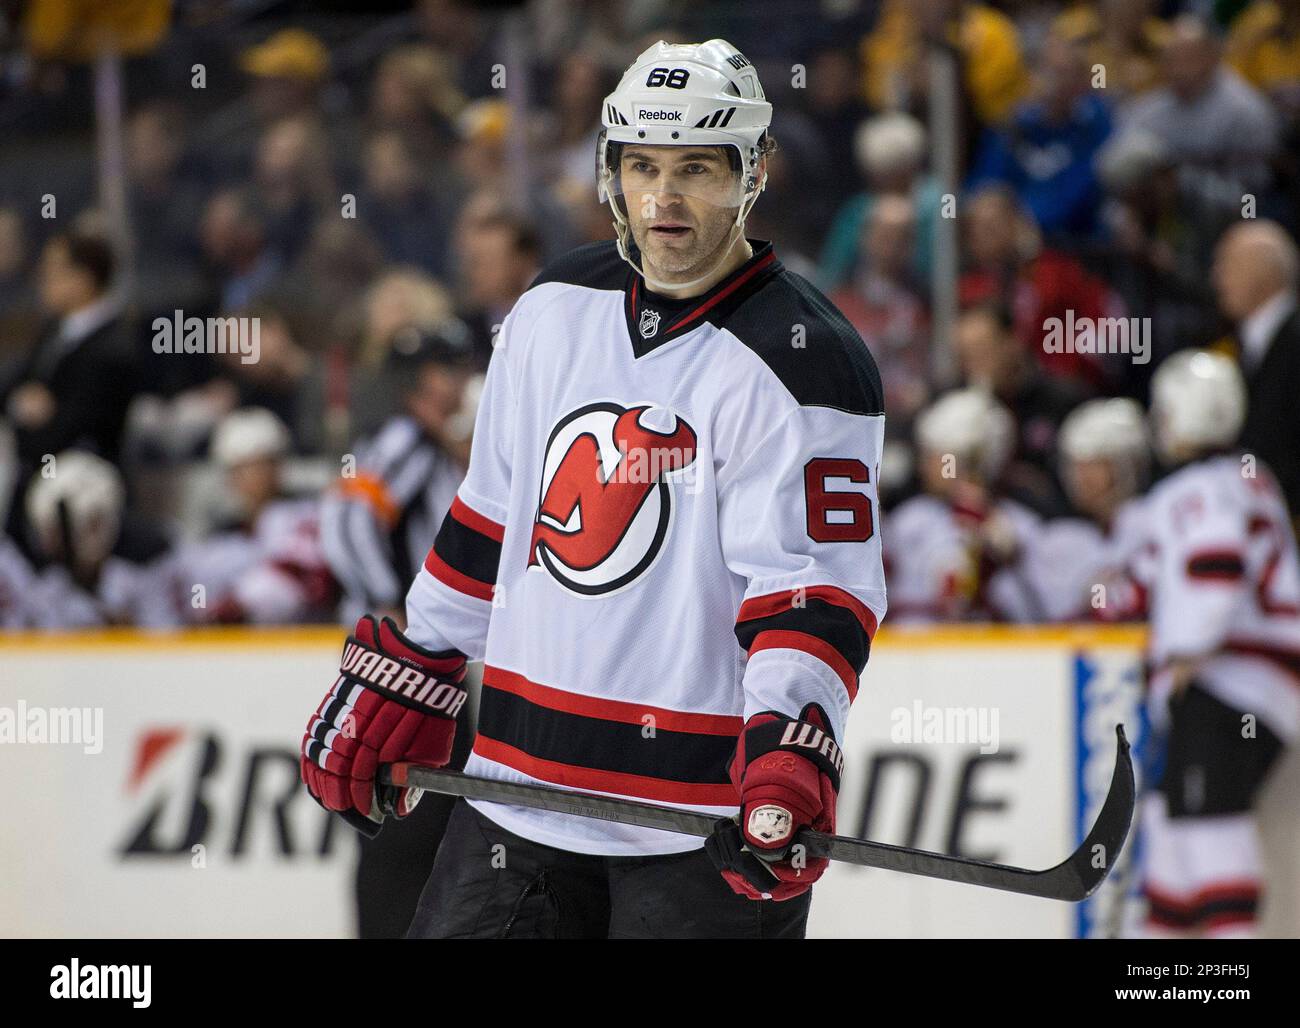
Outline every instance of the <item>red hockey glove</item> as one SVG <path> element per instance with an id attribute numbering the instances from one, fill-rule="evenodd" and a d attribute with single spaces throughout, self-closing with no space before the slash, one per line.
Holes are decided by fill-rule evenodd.
<path id="1" fill-rule="evenodd" d="M 729 774 L 740 795 L 740 824 L 725 818 L 706 842 L 706 851 L 734 891 L 751 899 L 787 900 L 806 892 L 828 866 L 827 858 L 809 858 L 794 841 L 799 829 L 806 827 L 825 833 L 834 833 L 836 801 L 843 758 L 822 708 L 810 703 L 796 720 L 770 712 L 754 715 L 742 730 Z"/>
<path id="2" fill-rule="evenodd" d="M 417 804 L 422 791 L 414 788 L 387 789 L 382 801 L 377 801 L 375 777 L 379 764 L 408 760 L 441 767 L 450 759 L 456 726 L 455 718 L 467 696 L 461 685 L 466 673 L 466 658 L 457 651 L 431 653 L 405 638 L 390 617 L 377 622 L 372 615 L 364 615 L 345 644 L 339 676 L 310 721 L 302 742 L 301 775 L 311 795 L 326 809 L 338 812 L 350 825 L 368 835 L 376 835 L 387 813 L 403 818 Z"/>

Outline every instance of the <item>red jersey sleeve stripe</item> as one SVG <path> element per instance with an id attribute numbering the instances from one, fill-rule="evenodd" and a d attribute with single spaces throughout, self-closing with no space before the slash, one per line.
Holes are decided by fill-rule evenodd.
<path id="1" fill-rule="evenodd" d="M 453 590 L 472 597 L 490 602 L 493 598 L 493 585 L 469 577 L 457 571 L 440 558 L 432 548 L 427 555 L 424 567 L 433 577 Z"/>
<path id="2" fill-rule="evenodd" d="M 847 591 L 832 586 L 820 585 L 804 587 L 801 593 L 808 598 L 816 598 L 847 609 L 853 613 L 870 639 L 874 637 L 878 624 L 876 617 L 867 606 Z M 753 597 L 742 602 L 736 621 L 745 621 L 767 617 L 786 612 L 792 608 L 797 598 L 797 590 L 784 590 L 777 592 Z"/>
<path id="3" fill-rule="evenodd" d="M 851 703 L 856 697 L 858 689 L 858 676 L 854 669 L 837 649 L 818 637 L 801 632 L 785 630 L 769 630 L 758 633 L 748 651 L 751 657 L 759 651 L 774 649 L 794 649 L 810 654 L 829 666 L 841 680 L 845 687 Z"/>
<path id="4" fill-rule="evenodd" d="M 498 543 L 502 543 L 504 536 L 504 526 L 493 521 L 474 510 L 462 501 L 458 494 L 453 500 L 449 511 L 452 517 L 462 524 L 484 535 Z"/>

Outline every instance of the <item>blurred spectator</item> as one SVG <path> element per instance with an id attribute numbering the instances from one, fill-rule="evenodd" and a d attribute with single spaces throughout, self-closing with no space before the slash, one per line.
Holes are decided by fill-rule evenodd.
<path id="1" fill-rule="evenodd" d="M 341 204 L 340 193 L 334 180 L 326 135 L 313 117 L 300 116 L 280 120 L 269 126 L 258 141 L 252 187 L 255 193 L 268 247 L 283 261 L 293 260 L 305 243 L 317 216 L 328 211 L 337 212 Z"/>
<path id="2" fill-rule="evenodd" d="M 127 407 L 133 394 L 142 386 L 134 369 L 134 338 L 111 291 L 115 260 L 107 240 L 75 229 L 57 234 L 46 244 L 41 257 L 38 287 L 42 308 L 57 320 L 7 385 L 0 383 L 0 399 L 16 433 L 19 456 L 29 474 L 40 457 L 74 446 L 88 447 L 110 460 L 117 459 Z"/>
<path id="3" fill-rule="evenodd" d="M 252 79 L 249 101 L 264 125 L 282 119 L 310 113 L 317 109 L 320 92 L 326 80 L 330 65 L 329 52 L 318 37 L 300 28 L 287 28 L 275 33 L 262 42 L 245 50 L 240 57 L 240 67 Z"/>
<path id="4" fill-rule="evenodd" d="M 382 275 L 370 288 L 365 299 L 365 332 L 359 357 L 361 364 L 369 366 L 381 366 L 390 358 L 392 338 L 400 329 L 412 326 L 428 328 L 440 323 L 453 314 L 453 301 L 450 293 L 440 282 L 411 269 L 396 269 Z"/>
<path id="5" fill-rule="evenodd" d="M 1153 360 L 1142 368 L 1142 379 L 1164 357 L 1186 346 L 1207 344 L 1217 331 L 1212 300 L 1205 287 L 1213 244 L 1225 226 L 1240 217 L 1240 198 L 1208 196 L 1186 183 L 1166 144 L 1154 135 L 1132 131 L 1113 137 L 1098 157 L 1099 174 L 1108 194 L 1102 217 L 1105 224 L 1108 278 L 1132 315 L 1148 318 L 1152 333 Z M 1130 387 L 1137 387 L 1137 368 L 1129 368 Z M 1143 389 L 1129 388 L 1137 396 Z"/>
<path id="6" fill-rule="evenodd" d="M 1095 354 L 1060 352 L 1048 353 L 1043 344 L 1048 319 L 1068 317 L 1098 319 L 1122 315 L 1122 305 L 1105 281 L 1089 273 L 1075 257 L 1043 244 L 1033 220 L 1006 187 L 988 185 L 967 199 L 964 205 L 963 240 L 968 266 L 958 283 L 963 307 L 991 299 L 1006 306 L 1011 314 L 1016 336 L 1044 371 L 1092 386 L 1106 381 L 1106 363 Z"/>
<path id="7" fill-rule="evenodd" d="M 931 269 L 934 223 L 940 215 L 942 194 L 937 183 L 926 172 L 926 132 L 924 126 L 909 114 L 893 113 L 877 116 L 861 124 L 854 135 L 854 150 L 857 166 L 868 187 L 845 202 L 836 213 L 821 250 L 818 275 L 824 289 L 833 290 L 848 280 L 858 262 L 859 248 L 864 238 L 863 227 L 878 196 L 897 195 L 910 199 L 914 207 L 913 262 L 916 282 L 928 284 Z"/>
<path id="8" fill-rule="evenodd" d="M 217 306 L 224 310 L 231 310 L 251 303 L 270 287 L 283 268 L 284 257 L 268 245 L 266 224 L 259 212 L 249 191 L 235 188 L 219 190 L 210 198 L 204 211 L 200 230 L 202 250 L 210 269 L 216 277 L 215 290 L 218 295 Z"/>
<path id="9" fill-rule="evenodd" d="M 1059 15 L 1052 28 L 1057 35 L 1084 47 L 1089 68 L 1104 70 L 1106 94 L 1116 103 L 1155 88 L 1163 82 L 1162 52 L 1169 35 L 1168 23 L 1156 16 L 1161 0 L 1090 0 L 1069 7 Z"/>
<path id="10" fill-rule="evenodd" d="M 201 290 L 197 269 L 198 249 L 193 215 L 203 205 L 200 185 L 183 171 L 187 123 L 181 107 L 163 100 L 144 105 L 131 116 L 126 129 L 126 148 L 130 211 L 135 223 L 148 229 L 135 233 L 135 255 L 139 265 L 139 300 L 146 311 L 171 306 L 188 306 L 187 299 Z"/>
<path id="11" fill-rule="evenodd" d="M 1244 222 L 1226 232 L 1215 252 L 1214 283 L 1221 309 L 1236 325 L 1240 359 L 1248 393 L 1247 413 L 1239 443 L 1273 470 L 1294 518 L 1300 515 L 1300 349 L 1300 314 L 1297 310 L 1297 289 L 1300 285 L 1300 254 L 1295 241 L 1274 221 Z"/>
<path id="12" fill-rule="evenodd" d="M 42 327 L 42 315 L 36 299 L 28 253 L 29 241 L 23 219 L 15 208 L 0 206 L 0 394 L 39 337 Z"/>
<path id="13" fill-rule="evenodd" d="M 928 48 L 935 44 L 956 48 L 965 95 L 975 119 L 968 131 L 1003 121 L 1027 89 L 1028 81 L 1015 24 L 1005 15 L 991 7 L 963 0 L 886 0 L 874 30 L 862 40 L 861 52 L 867 100 L 876 109 L 917 109 L 928 94 L 930 70 Z"/>
<path id="14" fill-rule="evenodd" d="M 911 419 L 928 396 L 929 358 L 929 317 L 922 293 L 915 280 L 912 257 L 916 230 L 915 206 L 908 197 L 886 194 L 873 203 L 863 229 L 862 258 L 850 284 L 830 293 L 830 298 L 869 345 L 879 369 L 888 413 L 887 430 L 891 435 L 909 434 Z"/>
<path id="15" fill-rule="evenodd" d="M 870 112 L 862 99 L 861 73 L 855 53 L 848 47 L 832 46 L 819 49 L 808 64 L 806 88 L 801 95 L 803 109 L 817 131 L 818 139 L 815 149 L 831 172 L 826 192 L 819 197 L 823 222 L 817 225 L 818 232 L 824 231 L 826 214 L 837 209 L 848 199 L 853 187 L 848 171 L 856 164 L 855 133 Z"/>
<path id="16" fill-rule="evenodd" d="M 332 621 L 339 591 L 326 563 L 319 539 L 319 505 L 315 498 L 291 499 L 283 495 L 281 462 L 290 453 L 290 435 L 278 418 L 265 409 L 252 407 L 232 411 L 219 425 L 212 441 L 212 456 L 224 473 L 234 508 L 228 512 L 230 522 L 202 541 L 182 547 L 172 562 L 176 586 L 189 620 L 200 622 L 275 624 Z"/>
<path id="17" fill-rule="evenodd" d="M 1300 3 L 1295 0 L 1254 0 L 1232 22 L 1226 46 L 1226 60 L 1239 74 L 1292 117 L 1300 110 Z"/>
<path id="18" fill-rule="evenodd" d="M 445 276 L 449 270 L 447 248 L 454 218 L 445 194 L 441 198 L 435 193 L 427 170 L 434 162 L 429 151 L 416 152 L 405 133 L 395 128 L 382 130 L 372 136 L 365 147 L 363 168 L 364 180 L 357 206 L 362 220 L 374 234 L 389 261 L 420 267 L 436 276 Z"/>
<path id="19" fill-rule="evenodd" d="M 1096 231 L 1101 194 L 1094 168 L 1094 159 L 1111 130 L 1110 115 L 1100 93 L 1091 89 L 1089 67 L 1080 47 L 1058 36 L 1050 36 L 1036 69 L 1035 99 L 1018 107 L 1006 127 L 986 131 L 969 180 L 975 185 L 990 179 L 1010 186 L 1047 236 L 1062 234 L 1087 237 Z"/>
<path id="20" fill-rule="evenodd" d="M 1227 60 L 1248 82 L 1270 99 L 1281 122 L 1281 143 L 1274 164 L 1280 208 L 1277 215 L 1293 230 L 1300 228 L 1300 0 L 1257 0 L 1240 13 L 1232 23 L 1227 46 Z"/>
<path id="21" fill-rule="evenodd" d="M 518 298 L 530 284 L 540 269 L 540 242 L 532 222 L 516 215 L 501 213 L 482 218 L 469 218 L 464 221 L 457 239 L 457 258 L 462 286 L 463 303 L 474 330 L 479 360 L 486 364 L 495 333 Z"/>
<path id="22" fill-rule="evenodd" d="M 447 55 L 434 48 L 421 45 L 406 45 L 384 55 L 371 82 L 369 109 L 369 118 L 373 129 L 399 131 L 413 146 L 427 143 L 450 145 L 455 137 L 454 123 L 468 100 L 455 84 L 453 63 Z"/>
<path id="23" fill-rule="evenodd" d="M 597 138 L 601 127 L 600 110 L 602 100 L 617 82 L 617 78 L 595 53 L 580 52 L 567 55 L 560 61 L 553 93 L 553 128 L 547 132 L 547 152 L 542 155 L 551 168 L 549 177 L 558 182 L 579 181 L 590 188 L 592 181 L 592 170 Z"/>
<path id="24" fill-rule="evenodd" d="M 1200 189 L 1205 192 L 1225 192 L 1239 199 L 1243 191 L 1258 191 L 1269 185 L 1268 162 L 1278 144 L 1278 119 L 1265 98 L 1222 61 L 1222 47 L 1204 22 L 1186 14 L 1173 21 L 1163 57 L 1166 85 L 1133 100 L 1119 115 L 1121 130 L 1149 132 L 1164 141 L 1173 159 L 1195 174 Z"/>
<path id="25" fill-rule="evenodd" d="M 1008 493 L 1026 505 L 1045 514 L 1061 513 L 1065 505 L 1054 476 L 1057 433 L 1066 415 L 1084 398 L 1080 390 L 1068 381 L 1044 373 L 1015 334 L 1008 310 L 996 302 L 984 302 L 964 310 L 954 331 L 954 346 L 964 384 L 988 391 L 1012 412 L 1013 436 L 1002 479 Z"/>
<path id="26" fill-rule="evenodd" d="M 532 173 L 507 161 L 506 146 L 510 129 L 510 109 L 506 101 L 499 99 L 474 101 L 462 111 L 458 123 L 461 140 L 455 152 L 455 166 L 463 187 L 473 193 L 466 206 L 473 206 L 473 198 L 491 196 L 500 209 L 506 204 L 501 198 L 509 198 L 510 209 L 527 210 L 548 254 L 557 256 L 574 246 L 574 234 L 555 195 L 549 189 L 542 175 Z M 461 220 L 462 225 L 476 221 L 466 211 Z M 590 155 L 594 169 L 594 146 Z"/>

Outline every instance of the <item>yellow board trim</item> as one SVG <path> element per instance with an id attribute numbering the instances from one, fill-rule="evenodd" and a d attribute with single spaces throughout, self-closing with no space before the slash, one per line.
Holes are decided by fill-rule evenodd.
<path id="1" fill-rule="evenodd" d="M 219 649 L 314 649 L 322 646 L 340 647 L 348 631 L 341 626 L 317 625 L 312 626 L 253 628 L 241 626 L 219 626 L 155 632 L 131 628 L 113 628 L 68 632 L 32 632 L 0 633 L 0 652 L 41 650 L 53 656 L 62 651 L 134 648 L 149 651 Z M 1146 643 L 1146 628 L 1138 625 L 959 625 L 903 627 L 882 626 L 873 643 L 873 650 L 949 648 L 1104 648 L 1141 649 Z"/>

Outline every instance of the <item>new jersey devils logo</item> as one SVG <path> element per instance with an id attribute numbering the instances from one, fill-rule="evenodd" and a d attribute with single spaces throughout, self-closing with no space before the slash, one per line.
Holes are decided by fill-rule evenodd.
<path id="1" fill-rule="evenodd" d="M 665 408 L 641 405 L 630 408 L 604 401 L 585 406 L 563 417 L 551 433 L 546 447 L 538 505 L 531 538 L 529 566 L 541 566 L 566 588 L 583 595 L 607 594 L 629 584 L 650 567 L 661 550 L 671 524 L 673 497 L 668 478 L 690 466 L 696 458 L 697 435 L 688 423 Z"/>

